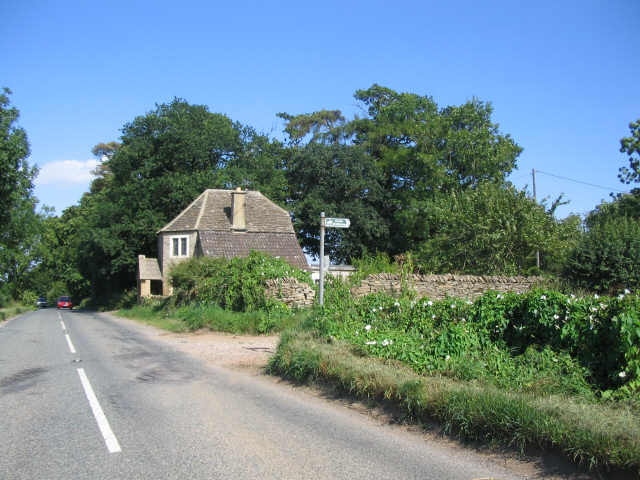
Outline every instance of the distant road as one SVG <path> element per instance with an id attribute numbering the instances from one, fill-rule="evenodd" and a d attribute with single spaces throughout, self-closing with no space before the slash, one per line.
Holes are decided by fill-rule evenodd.
<path id="1" fill-rule="evenodd" d="M 46 309 L 25 314 L 0 326 L 0 479 L 9 479 L 309 479 L 413 479 L 430 480 L 495 478 L 501 480 L 525 478 L 504 470 L 479 455 L 423 441 L 419 436 L 400 434 L 361 415 L 321 400 L 293 393 L 289 387 L 228 370 L 208 367 L 199 361 L 159 343 L 120 323 L 95 314 Z"/>

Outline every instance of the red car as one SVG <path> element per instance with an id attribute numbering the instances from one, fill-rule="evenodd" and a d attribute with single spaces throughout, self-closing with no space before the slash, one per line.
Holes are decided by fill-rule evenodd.
<path id="1" fill-rule="evenodd" d="M 67 296 L 60 296 L 57 302 L 57 307 L 58 309 L 65 308 L 72 309 L 72 303 L 69 297 Z"/>

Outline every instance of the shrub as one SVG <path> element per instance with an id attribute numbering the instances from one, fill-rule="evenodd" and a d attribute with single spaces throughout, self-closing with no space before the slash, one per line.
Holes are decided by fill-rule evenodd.
<path id="1" fill-rule="evenodd" d="M 615 292 L 625 288 L 632 289 L 640 288 L 640 220 L 623 217 L 607 217 L 600 221 L 593 221 L 591 226 L 579 244 L 570 254 L 565 271 L 565 275 L 580 287 L 592 289 L 601 292 Z"/>
<path id="2" fill-rule="evenodd" d="M 236 257 L 230 260 L 205 258 L 195 258 L 178 265 L 171 270 L 171 279 L 174 289 L 174 301 L 176 305 L 186 305 L 190 303 L 210 305 L 218 305 L 224 309 L 236 311 L 253 311 L 262 310 L 271 311 L 283 309 L 283 303 L 267 298 L 264 293 L 266 280 L 271 279 L 291 277 L 303 282 L 312 283 L 309 274 L 291 266 L 283 260 L 255 251 L 245 258 Z"/>
<path id="3" fill-rule="evenodd" d="M 21 301 L 23 305 L 28 306 L 34 306 L 38 300 L 38 297 L 33 291 L 29 290 L 25 290 L 22 295 L 21 297 Z"/>
<path id="4" fill-rule="evenodd" d="M 11 295 L 9 290 L 9 286 L 6 284 L 0 284 L 0 308 L 4 308 L 4 307 L 8 306 L 11 300 Z"/>
<path id="5" fill-rule="evenodd" d="M 336 281 L 336 288 L 328 289 L 327 303 L 313 318 L 314 328 L 320 336 L 347 341 L 365 354 L 382 358 L 402 361 L 418 373 L 436 374 L 463 380 L 477 380 L 520 391 L 578 394 L 592 398 L 597 390 L 619 391 L 621 387 L 632 389 L 640 382 L 640 295 L 622 293 L 616 297 L 589 296 L 578 298 L 547 290 L 537 290 L 522 294 L 504 294 L 489 292 L 473 302 L 450 298 L 441 301 L 397 299 L 384 294 L 374 294 L 358 299 L 351 299 L 340 291 L 343 285 Z"/>

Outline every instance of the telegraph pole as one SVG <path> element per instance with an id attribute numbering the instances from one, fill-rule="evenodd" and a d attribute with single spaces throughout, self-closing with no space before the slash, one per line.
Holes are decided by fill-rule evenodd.
<path id="1" fill-rule="evenodd" d="M 320 261 L 319 268 L 320 266 L 319 279 L 319 304 L 323 306 L 324 288 L 324 248 L 325 226 L 325 212 L 321 212 L 320 219 Z"/>
<path id="2" fill-rule="evenodd" d="M 532 169 L 533 189 L 533 194 L 534 200 L 537 204 L 536 180 L 536 173 L 535 169 Z M 540 253 L 538 249 L 536 251 L 536 266 L 539 270 L 540 266 Z"/>

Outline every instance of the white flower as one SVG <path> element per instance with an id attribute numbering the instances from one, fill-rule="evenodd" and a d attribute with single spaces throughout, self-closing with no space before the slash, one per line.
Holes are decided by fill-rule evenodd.
<path id="1" fill-rule="evenodd" d="M 536 309 L 535 308 L 533 312 L 535 316 L 536 315 L 538 314 L 538 310 Z"/>
<path id="2" fill-rule="evenodd" d="M 382 341 L 382 345 L 385 346 L 391 345 L 393 342 L 390 340 L 385 339 L 385 340 Z"/>
<path id="3" fill-rule="evenodd" d="M 502 294 L 498 294 L 497 297 L 498 299 L 502 299 L 504 298 Z"/>
<path id="4" fill-rule="evenodd" d="M 621 378 L 625 378 L 626 376 L 626 372 L 622 371 L 617 375 Z"/>
<path id="5" fill-rule="evenodd" d="M 369 341 L 364 344 L 368 345 L 375 345 L 378 343 L 375 341 Z"/>
<path id="6" fill-rule="evenodd" d="M 367 331 L 368 331 L 372 328 L 371 325 L 367 325 L 363 328 Z"/>
<path id="7" fill-rule="evenodd" d="M 469 300 L 468 299 L 466 303 L 469 305 L 472 305 L 473 303 L 473 302 Z"/>
<path id="8" fill-rule="evenodd" d="M 571 299 L 569 298 L 567 298 L 566 301 L 569 305 L 571 303 Z"/>
<path id="9" fill-rule="evenodd" d="M 451 355 L 447 355 L 445 358 L 445 361 L 449 361 L 451 357 L 449 356 Z"/>
<path id="10" fill-rule="evenodd" d="M 594 298 L 597 299 L 599 299 L 599 295 L 598 294 L 594 294 Z"/>
<path id="11" fill-rule="evenodd" d="M 451 304 L 450 306 L 453 310 L 456 306 L 455 304 Z"/>
<path id="12" fill-rule="evenodd" d="M 571 294 L 570 296 L 573 300 L 574 299 L 576 298 L 575 294 Z"/>
<path id="13" fill-rule="evenodd" d="M 400 305 L 400 303 L 398 302 L 394 302 L 394 306 L 399 307 Z"/>
<path id="14" fill-rule="evenodd" d="M 372 308 L 372 313 L 375 313 L 376 312 L 376 308 L 374 308 L 376 307 Z"/>
<path id="15" fill-rule="evenodd" d="M 461 322 L 465 323 L 463 322 L 466 322 L 466 319 L 464 318 L 462 318 L 461 321 Z"/>
<path id="16" fill-rule="evenodd" d="M 355 336 L 358 336 L 359 334 L 359 332 L 357 331 L 355 331 Z"/>
<path id="17" fill-rule="evenodd" d="M 427 303 L 428 306 L 432 306 L 433 304 L 433 303 L 430 299 Z"/>
<path id="18" fill-rule="evenodd" d="M 554 314 L 553 318 L 556 320 L 558 320 L 560 318 L 559 315 L 555 314 Z"/>
<path id="19" fill-rule="evenodd" d="M 601 309 L 606 309 L 607 307 L 607 305 L 602 303 L 599 304 L 599 305 Z"/>
<path id="20" fill-rule="evenodd" d="M 624 294 L 629 294 L 631 293 L 630 290 L 625 288 L 624 290 Z"/>
<path id="21" fill-rule="evenodd" d="M 436 315 L 434 313 L 431 318 L 434 319 L 436 319 Z"/>
<path id="22" fill-rule="evenodd" d="M 618 297 L 619 301 L 620 300 L 624 299 L 625 295 L 623 294 L 619 294 Z"/>
<path id="23" fill-rule="evenodd" d="M 545 300 L 547 299 L 546 295 L 542 295 L 540 298 L 541 300 Z"/>

